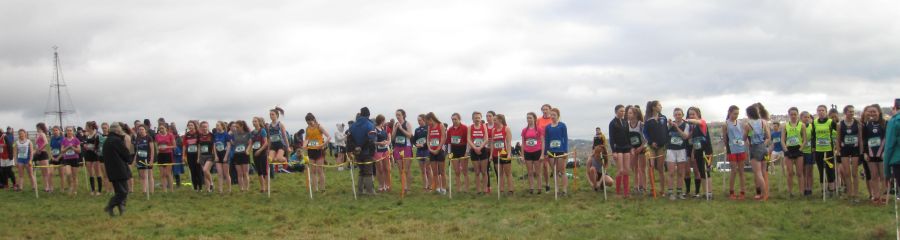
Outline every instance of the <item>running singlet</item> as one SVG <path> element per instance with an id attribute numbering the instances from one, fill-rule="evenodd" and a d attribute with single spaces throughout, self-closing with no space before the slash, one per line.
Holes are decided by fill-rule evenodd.
<path id="1" fill-rule="evenodd" d="M 815 147 L 815 152 L 830 152 L 833 148 L 832 143 L 833 145 L 833 123 L 831 119 L 827 119 L 825 122 L 821 122 L 817 119 L 813 121 L 813 125 L 815 137 L 816 138 L 811 140 L 814 141 Z"/>
<path id="2" fill-rule="evenodd" d="M 135 141 L 135 156 L 137 157 L 138 161 L 145 161 L 149 158 L 150 148 L 151 139 L 148 135 L 143 137 L 138 137 Z"/>
<path id="3" fill-rule="evenodd" d="M 731 154 L 736 154 L 745 152 L 745 143 L 744 138 L 745 136 L 744 131 L 737 121 L 733 122 L 726 121 L 726 125 L 728 137 L 728 146 Z"/>
<path id="4" fill-rule="evenodd" d="M 155 138 L 157 143 L 158 152 L 163 153 L 172 153 L 173 149 L 168 147 L 173 147 L 175 144 L 175 139 L 173 134 L 169 133 L 168 133 L 164 135 L 160 134 L 157 134 Z"/>
<path id="5" fill-rule="evenodd" d="M 470 134 L 472 138 L 472 142 L 475 147 L 484 147 L 484 143 L 486 142 L 486 126 L 484 125 L 483 124 L 476 128 L 474 124 L 468 129 L 470 130 Z"/>
<path id="6" fill-rule="evenodd" d="M 802 144 L 802 137 L 801 133 L 802 127 L 800 120 L 797 123 L 793 124 L 789 122 L 785 124 L 785 137 L 786 135 L 785 144 L 789 147 L 794 147 L 798 146 Z"/>
<path id="7" fill-rule="evenodd" d="M 324 146 L 324 138 L 322 133 L 319 127 L 307 127 L 306 129 L 306 133 L 307 147 L 310 149 L 322 149 Z"/>
<path id="8" fill-rule="evenodd" d="M 81 143 L 77 138 L 73 137 L 71 138 L 67 138 L 62 140 L 62 147 L 66 149 L 65 153 L 63 155 L 63 159 L 77 159 L 80 155 L 76 152 L 75 147 L 80 145 Z"/>
<path id="9" fill-rule="evenodd" d="M 521 136 L 524 140 L 523 148 L 524 152 L 529 153 L 540 152 L 542 145 L 542 140 L 540 135 L 540 131 L 536 128 L 531 128 L 527 127 L 522 130 Z"/>
<path id="10" fill-rule="evenodd" d="M 269 134 L 268 138 L 271 143 L 277 143 L 282 142 L 283 139 L 280 122 L 277 123 L 273 124 L 269 127 L 269 130 L 267 131 Z"/>
<path id="11" fill-rule="evenodd" d="M 859 147 L 859 121 L 853 121 L 853 125 L 852 123 L 851 126 L 847 126 L 845 121 L 841 121 L 840 127 L 841 135 L 841 140 L 842 146 L 849 147 Z"/>
<path id="12" fill-rule="evenodd" d="M 195 154 L 198 152 L 199 148 L 197 144 L 198 144 L 198 134 L 195 132 L 185 134 L 183 140 L 185 147 L 186 152 L 189 154 Z"/>
<path id="13" fill-rule="evenodd" d="M 491 135 L 492 137 L 492 148 L 493 146 L 492 154 L 495 156 L 500 156 L 500 152 L 501 150 L 505 151 L 506 147 L 506 143 L 507 135 L 505 130 L 505 126 L 500 128 L 495 127 L 492 131 Z"/>
<path id="14" fill-rule="evenodd" d="M 434 126 L 429 126 L 428 131 L 427 143 L 429 150 L 435 151 L 440 150 L 442 146 L 440 142 L 443 137 L 444 137 L 444 133 L 441 132 L 439 123 Z"/>

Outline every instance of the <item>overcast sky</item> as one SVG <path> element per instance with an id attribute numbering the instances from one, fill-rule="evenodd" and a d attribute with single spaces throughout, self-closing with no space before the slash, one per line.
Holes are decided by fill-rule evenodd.
<path id="1" fill-rule="evenodd" d="M 468 124 L 470 112 L 493 110 L 508 115 L 515 135 L 523 127 L 525 114 L 546 102 L 560 108 L 573 138 L 590 138 L 595 126 L 607 127 L 616 104 L 646 104 L 647 100 L 660 99 L 668 116 L 674 107 L 699 106 L 707 119 L 721 120 L 730 104 L 744 107 L 759 100 L 775 114 L 783 114 L 790 105 L 812 111 L 817 104 L 888 105 L 900 90 L 900 1 L 587 1 L 533 0 L 451 1 L 4 1 L 0 2 L 0 94 L 0 125 L 30 129 L 44 118 L 49 83 L 53 75 L 52 46 L 59 46 L 65 78 L 80 120 L 118 121 L 164 117 L 177 122 L 182 129 L 186 119 L 233 120 L 267 115 L 267 110 L 278 104 L 286 110 L 286 124 L 292 132 L 305 125 L 302 116 L 311 111 L 333 132 L 335 123 L 348 121 L 363 105 L 392 117 L 394 109 L 405 108 L 411 115 L 433 111 L 446 122 L 452 112 L 460 112 Z"/>

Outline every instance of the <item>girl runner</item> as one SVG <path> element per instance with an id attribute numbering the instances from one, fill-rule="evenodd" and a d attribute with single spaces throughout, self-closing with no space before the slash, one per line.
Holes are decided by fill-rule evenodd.
<path id="1" fill-rule="evenodd" d="M 606 189 L 607 185 L 612 179 L 604 174 L 603 169 L 608 168 L 608 158 L 607 145 L 608 140 L 604 135 L 599 127 L 596 130 L 591 156 L 589 160 L 590 162 L 589 170 L 587 171 L 587 175 L 593 189 L 598 192 L 602 189 Z"/>
<path id="2" fill-rule="evenodd" d="M 666 144 L 667 146 L 669 140 L 668 129 L 668 118 L 661 113 L 662 107 L 658 100 L 647 102 L 644 126 L 644 133 L 645 133 L 650 152 L 650 157 L 651 167 L 655 169 L 657 173 L 656 175 L 661 187 L 660 192 L 667 186 L 665 175 Z M 649 184 L 656 184 L 652 182 Z"/>
<path id="3" fill-rule="evenodd" d="M 713 154 L 707 122 L 702 117 L 700 109 L 696 107 L 690 107 L 688 110 L 688 116 L 687 121 L 691 126 L 689 146 L 691 154 L 689 154 L 693 159 L 692 163 L 693 173 L 695 177 L 695 198 L 700 198 L 699 190 L 701 183 L 704 187 L 707 199 L 712 199 L 712 190 L 710 189 L 708 176 L 710 161 L 707 159 Z M 687 184 L 690 179 L 685 179 Z"/>
<path id="4" fill-rule="evenodd" d="M 419 159 L 420 171 L 422 175 L 423 189 L 426 191 L 430 191 L 430 183 L 428 182 L 429 168 L 426 163 L 425 158 L 430 156 L 427 145 L 428 130 L 428 126 L 425 119 L 427 117 L 423 114 L 420 114 L 417 119 L 419 126 L 415 129 L 415 133 L 413 137 L 413 142 L 415 143 L 416 151 L 416 157 Z"/>
<path id="5" fill-rule="evenodd" d="M 812 117 L 810 113 L 804 110 L 801 114 L 801 119 L 806 129 L 805 133 L 806 135 L 805 140 L 806 140 L 801 148 L 801 152 L 803 153 L 803 160 L 804 168 L 803 166 L 804 173 L 803 171 L 804 182 L 805 186 L 803 186 L 804 196 L 808 196 L 812 195 L 812 187 L 813 183 L 812 170 L 815 163 L 812 153 L 811 143 L 812 141 L 811 137 L 812 135 Z"/>
<path id="6" fill-rule="evenodd" d="M 430 173 L 428 179 L 432 181 L 435 186 L 437 192 L 441 194 L 446 194 L 444 187 L 445 182 L 446 182 L 443 170 L 444 170 L 444 163 L 445 153 L 442 148 L 445 144 L 446 129 L 433 112 L 429 112 L 426 116 L 428 127 L 427 143 L 429 152 L 430 161 L 429 165 Z"/>
<path id="7" fill-rule="evenodd" d="M 217 121 L 214 133 L 215 166 L 218 176 L 216 186 L 220 194 L 224 192 L 223 183 L 227 186 L 229 194 L 231 191 L 231 176 L 229 163 L 233 144 L 232 141 L 231 136 L 228 132 L 228 128 L 225 122 L 221 121 Z"/>
<path id="8" fill-rule="evenodd" d="M 37 166 L 48 166 L 49 164 L 50 156 L 46 149 L 47 143 L 48 145 L 47 128 L 44 123 L 38 123 L 36 126 L 37 131 L 36 135 L 35 146 L 37 148 L 32 148 L 34 151 L 33 161 L 35 162 Z M 51 168 L 42 168 L 41 170 L 44 182 L 45 187 L 44 192 L 52 192 L 53 190 Z"/>
<path id="9" fill-rule="evenodd" d="M 19 129 L 17 133 L 18 137 L 15 143 L 16 145 L 14 150 L 14 154 L 16 157 L 17 168 L 19 173 L 19 177 L 24 178 L 26 172 L 30 179 L 32 189 L 36 189 L 37 187 L 36 177 L 33 171 L 32 162 L 34 155 L 35 155 L 33 150 L 37 148 L 28 137 L 27 132 L 23 129 Z M 22 179 L 20 179 L 16 182 L 22 183 Z M 22 189 L 19 186 L 17 190 Z"/>
<path id="10" fill-rule="evenodd" d="M 173 150 L 173 163 L 175 163 L 172 168 L 172 174 L 174 178 L 175 183 L 175 187 L 178 188 L 182 185 L 181 182 L 181 176 L 184 172 L 184 155 L 185 149 L 183 148 L 184 140 L 177 129 L 177 125 L 173 122 L 169 124 L 169 129 L 171 132 L 171 134 L 175 136 L 175 147 Z"/>
<path id="11" fill-rule="evenodd" d="M 155 137 L 155 141 L 157 145 L 158 152 L 155 161 L 160 164 L 173 164 L 173 151 L 176 145 L 175 135 L 169 132 L 167 124 L 160 124 L 157 128 L 158 132 Z M 160 171 L 161 184 L 165 192 L 174 191 L 172 173 L 172 165 L 163 165 L 159 167 Z"/>
<path id="12" fill-rule="evenodd" d="M 99 133 L 97 132 L 98 128 L 97 122 L 90 121 L 85 124 L 85 133 L 84 140 L 82 143 L 82 155 L 86 164 L 89 180 L 91 194 L 92 196 L 99 195 L 99 191 L 95 191 L 97 185 L 101 185 L 100 180 L 100 172 L 104 171 L 102 164 L 99 160 L 99 155 L 97 149 L 100 143 Z"/>
<path id="13" fill-rule="evenodd" d="M 852 105 L 848 105 L 843 108 L 845 118 L 840 121 L 838 135 L 838 150 L 841 154 L 840 169 L 841 167 L 841 179 L 846 182 L 848 194 L 852 201 L 857 201 L 858 187 L 858 168 L 860 155 L 863 151 L 862 139 L 860 135 L 862 131 L 862 125 L 855 117 L 855 110 Z"/>
<path id="14" fill-rule="evenodd" d="M 524 143 L 523 152 L 523 156 L 527 169 L 527 175 L 529 186 L 529 194 L 535 194 L 535 187 L 537 187 L 537 193 L 540 194 L 542 185 L 540 173 L 543 172 L 543 165 L 541 160 L 544 158 L 545 147 L 543 144 L 543 137 L 542 132 L 545 131 L 538 130 L 538 126 L 536 125 L 537 117 L 535 113 L 530 112 L 526 115 L 527 123 L 526 127 L 521 130 L 521 142 Z"/>
<path id="15" fill-rule="evenodd" d="M 197 159 L 198 165 L 202 167 L 203 180 L 202 182 L 204 187 L 208 192 L 212 192 L 213 189 L 211 175 L 210 171 L 214 163 L 215 159 L 213 152 L 214 136 L 210 131 L 208 122 L 202 121 L 200 124 L 200 130 L 198 135 L 199 155 Z"/>
<path id="16" fill-rule="evenodd" d="M 331 138 L 327 130 L 319 124 L 316 118 L 312 113 L 308 113 L 305 118 L 307 124 L 306 133 L 306 143 L 307 153 L 310 161 L 314 161 L 314 165 L 311 166 L 312 182 L 315 189 L 318 190 L 324 191 L 326 185 L 324 167 L 321 166 L 325 164 L 325 159 L 324 148 L 325 144 L 330 142 Z"/>
<path id="17" fill-rule="evenodd" d="M 139 171 L 140 180 L 143 187 L 143 193 L 153 193 L 154 179 L 152 175 L 153 164 L 155 163 L 156 149 L 155 143 L 149 135 L 146 125 L 137 125 L 137 136 L 135 139 L 135 149 L 134 160 L 137 164 L 137 168 Z"/>
<path id="18" fill-rule="evenodd" d="M 783 134 L 781 125 L 779 121 L 773 121 L 770 130 L 771 134 L 770 138 L 771 140 L 769 149 L 771 162 L 781 162 L 783 172 L 787 172 L 784 166 L 784 146 L 782 142 L 781 138 Z"/>
<path id="19" fill-rule="evenodd" d="M 687 172 L 688 166 L 687 144 L 690 137 L 689 133 L 691 132 L 690 125 L 684 119 L 684 111 L 680 108 L 675 108 L 673 112 L 674 121 L 669 120 L 669 127 L 668 134 L 670 139 L 666 147 L 666 162 L 669 173 L 668 183 L 669 181 L 668 193 L 670 200 L 681 199 L 685 199 L 685 194 L 690 190 L 690 178 L 686 177 L 690 175 Z M 687 191 L 682 192 L 682 188 L 687 184 Z M 677 186 L 673 195 L 672 186 Z"/>
<path id="20" fill-rule="evenodd" d="M 541 107 L 542 116 L 537 119 L 537 127 L 543 137 L 545 134 L 546 126 L 552 122 L 550 115 L 550 111 L 553 107 L 549 104 L 544 104 Z M 548 192 L 551 190 L 549 185 L 550 183 L 549 179 L 550 175 L 551 164 L 551 160 L 545 153 L 544 156 L 541 160 L 542 169 L 542 179 L 544 184 L 544 191 Z"/>
<path id="21" fill-rule="evenodd" d="M 250 130 L 245 121 L 239 120 L 232 124 L 231 125 L 231 130 L 233 134 L 234 154 L 233 159 L 236 169 L 239 188 L 243 192 L 249 190 L 249 174 L 250 152 L 250 147 L 252 144 Z"/>
<path id="22" fill-rule="evenodd" d="M 629 186 L 629 171 L 631 171 L 632 145 L 630 138 L 629 124 L 626 118 L 626 107 L 622 105 L 618 105 L 614 107 L 615 117 L 609 124 L 610 146 L 613 152 L 613 158 L 616 162 L 617 169 L 617 173 L 615 181 L 616 185 L 616 194 L 623 194 L 626 198 L 630 195 Z"/>
<path id="23" fill-rule="evenodd" d="M 68 193 L 71 195 L 77 195 L 77 170 L 80 165 L 81 142 L 75 136 L 75 128 L 70 126 L 71 127 L 66 127 L 66 136 L 62 142 L 62 159 L 61 163 L 64 174 L 63 173 L 63 178 L 65 178 L 68 183 Z M 67 186 L 61 184 L 61 190 Z"/>
<path id="24" fill-rule="evenodd" d="M 183 138 L 183 144 L 182 149 L 184 149 L 185 162 L 187 162 L 191 176 L 191 184 L 194 190 L 198 192 L 202 190 L 203 182 L 203 170 L 198 162 L 199 154 L 199 133 L 197 120 L 190 120 L 186 126 L 187 130 Z"/>
<path id="25" fill-rule="evenodd" d="M 260 117 L 254 117 L 252 122 L 254 129 L 251 133 L 251 150 L 253 153 L 254 168 L 260 180 L 260 192 L 264 193 L 268 191 L 268 181 L 267 177 L 269 173 L 270 168 L 268 165 L 268 161 L 266 153 L 269 144 L 264 120 Z"/>
<path id="26" fill-rule="evenodd" d="M 16 165 L 12 155 L 14 150 L 11 150 L 14 145 L 14 141 L 7 141 L 8 137 L 6 133 L 0 132 L 0 184 L 3 184 L 3 188 L 18 191 L 18 182 L 13 171 L 13 166 Z M 8 129 L 9 134 L 11 134 L 11 130 Z"/>
<path id="27" fill-rule="evenodd" d="M 835 189 L 834 183 L 835 175 L 833 163 L 835 162 L 834 152 L 834 133 L 837 128 L 836 122 L 827 115 L 827 108 L 824 104 L 817 107 L 817 119 L 813 120 L 812 127 L 811 142 L 811 146 L 813 150 L 813 155 L 819 170 L 820 182 L 824 183 L 825 177 L 828 180 L 826 196 L 832 195 Z"/>
<path id="28" fill-rule="evenodd" d="M 488 143 L 492 143 L 492 135 L 494 127 L 494 118 L 496 114 L 493 110 L 487 111 L 485 116 L 486 120 L 485 125 L 487 132 Z M 496 174 L 496 171 L 491 170 L 493 165 L 494 167 L 493 159 L 487 163 L 486 172 L 488 173 L 487 178 L 487 188 L 486 192 L 489 193 L 491 192 L 491 182 L 490 178 L 491 174 Z"/>
<path id="29" fill-rule="evenodd" d="M 109 129 L 109 124 L 105 122 L 100 125 L 100 131 L 98 138 L 99 138 L 99 142 L 97 146 L 97 153 L 99 160 L 98 168 L 100 168 L 99 172 L 99 176 L 97 177 L 98 195 L 103 192 L 103 186 L 109 183 L 104 181 L 106 173 L 104 164 L 103 153 L 102 155 L 103 149 L 103 144 L 105 143 Z"/>
<path id="30" fill-rule="evenodd" d="M 267 129 L 269 146 L 268 157 L 271 161 L 281 163 L 287 162 L 285 155 L 286 152 L 292 152 L 291 147 L 284 143 L 286 138 L 288 140 L 286 128 L 279 118 L 284 115 L 284 110 L 277 106 L 269 111 L 269 116 L 272 122 Z"/>
<path id="31" fill-rule="evenodd" d="M 796 177 L 798 181 L 798 189 L 804 189 L 805 183 L 803 154 L 801 150 L 803 143 L 807 142 L 806 127 L 800 120 L 799 115 L 799 110 L 795 107 L 791 107 L 788 111 L 789 120 L 784 127 L 780 138 L 783 146 L 786 146 L 784 165 L 786 166 L 788 190 L 789 196 L 793 197 L 793 179 Z"/>
<path id="32" fill-rule="evenodd" d="M 335 148 L 336 153 L 337 151 L 336 158 L 336 164 L 343 164 L 345 161 L 345 154 L 347 153 L 346 144 L 347 139 L 345 133 L 346 129 L 346 125 L 343 123 L 336 124 L 337 130 L 334 135 L 335 143 L 334 142 Z M 345 167 L 339 166 L 337 171 L 343 171 Z M 411 157 L 412 153 L 408 151 L 408 153 Z"/>
<path id="33" fill-rule="evenodd" d="M 500 173 L 499 177 L 500 183 L 497 190 L 498 192 L 507 191 L 511 196 L 515 190 L 511 180 L 511 161 L 509 158 L 511 150 L 511 132 L 507 124 L 505 116 L 502 114 L 498 114 L 493 118 L 494 122 L 494 126 L 491 132 L 492 154 L 495 166 L 499 168 Z"/>
<path id="34" fill-rule="evenodd" d="M 876 104 L 865 107 L 864 112 L 865 116 L 863 119 L 865 126 L 863 132 L 864 155 L 866 159 L 866 163 L 869 167 L 870 171 L 869 181 L 867 185 L 871 187 L 871 200 L 876 203 L 886 203 L 887 198 L 884 198 L 882 186 L 885 181 L 883 175 L 883 162 L 882 158 L 884 149 L 883 145 L 886 130 L 885 121 L 879 105 Z"/>
<path id="35" fill-rule="evenodd" d="M 447 140 L 450 144 L 450 151 L 454 159 L 455 158 L 461 158 L 466 156 L 468 142 L 468 127 L 461 123 L 461 116 L 457 113 L 453 113 L 451 117 L 452 123 L 447 132 Z M 461 192 L 465 192 L 469 189 L 468 166 L 468 159 L 461 159 L 456 161 L 452 161 L 451 164 L 456 181 L 456 185 L 463 187 Z"/>
<path id="36" fill-rule="evenodd" d="M 631 164 L 638 186 L 637 192 L 642 195 L 645 193 L 647 168 L 646 155 L 646 140 L 644 137 L 644 124 L 643 117 L 638 105 L 634 105 L 626 107 L 626 111 L 628 122 L 629 133 L 628 138 L 631 145 L 631 151 L 632 159 Z"/>
<path id="37" fill-rule="evenodd" d="M 387 152 L 389 149 L 390 141 L 390 137 L 385 127 L 385 117 L 380 114 L 376 116 L 375 120 L 376 142 L 375 141 L 376 150 L 374 157 L 376 168 L 376 174 L 379 184 L 378 192 L 384 192 L 389 190 L 388 183 L 390 180 L 390 161 L 387 157 Z"/>
<path id="38" fill-rule="evenodd" d="M 746 143 L 748 139 L 744 131 L 748 128 L 745 123 L 741 123 L 738 119 L 739 113 L 739 107 L 731 105 L 728 110 L 726 123 L 722 130 L 725 138 L 727 158 L 730 164 L 730 175 L 729 182 L 730 186 L 729 195 L 730 199 L 735 200 L 741 200 L 745 198 L 743 169 L 744 163 L 748 156 Z M 734 185 L 736 176 L 739 181 L 740 196 L 736 196 L 734 190 Z"/>
<path id="39" fill-rule="evenodd" d="M 402 109 L 398 109 L 395 113 L 396 121 L 392 129 L 391 136 L 393 136 L 392 143 L 394 151 L 393 156 L 400 164 L 401 173 L 402 181 L 406 183 L 406 184 L 401 191 L 408 192 L 408 187 L 411 182 L 409 174 L 410 170 L 410 159 L 413 155 L 413 154 L 409 139 L 412 139 L 413 135 L 412 127 L 406 119 L 406 112 Z"/>
<path id="40" fill-rule="evenodd" d="M 53 126 L 50 131 L 51 132 L 49 144 L 50 148 L 50 159 L 49 164 L 53 166 L 58 166 L 55 168 L 58 172 L 58 176 L 60 177 L 60 183 L 61 189 L 65 188 L 66 184 L 66 180 L 64 170 L 61 163 L 62 159 L 62 142 L 64 138 L 64 134 L 59 126 Z M 54 190 L 51 182 L 50 193 Z M 52 168 L 51 171 L 51 176 L 52 174 Z"/>
<path id="41" fill-rule="evenodd" d="M 768 180 L 765 174 L 767 174 L 766 165 L 767 167 L 766 157 L 768 155 L 768 145 L 771 141 L 771 134 L 769 130 L 768 121 L 769 115 L 767 111 L 761 103 L 757 103 L 747 107 L 746 112 L 749 119 L 744 130 L 747 132 L 750 145 L 749 152 L 751 161 L 750 162 L 754 172 L 754 177 L 756 185 L 756 194 L 753 199 L 763 201 L 767 200 L 769 195 L 768 186 Z"/>
<path id="42" fill-rule="evenodd" d="M 473 124 L 470 126 L 467 138 L 470 151 L 469 155 L 474 166 L 475 170 L 475 184 L 479 195 L 487 192 L 488 173 L 487 168 L 488 163 L 485 160 L 489 157 L 488 149 L 485 149 L 485 145 L 488 141 L 488 135 L 489 133 L 482 119 L 482 114 L 476 111 L 472 113 L 472 118 Z"/>
<path id="43" fill-rule="evenodd" d="M 568 153 L 568 141 L 567 128 L 565 123 L 559 121 L 560 115 L 560 110 L 557 108 L 552 108 L 550 114 L 552 123 L 546 127 L 544 138 L 544 149 L 553 155 L 559 156 Z M 561 182 L 562 195 L 566 197 L 568 188 L 568 178 L 566 172 L 566 163 L 567 157 L 557 157 L 555 158 L 551 156 L 551 164 L 555 166 L 554 178 L 558 178 Z M 511 179 L 509 184 L 511 185 Z M 508 175 L 509 170 L 507 170 Z"/>

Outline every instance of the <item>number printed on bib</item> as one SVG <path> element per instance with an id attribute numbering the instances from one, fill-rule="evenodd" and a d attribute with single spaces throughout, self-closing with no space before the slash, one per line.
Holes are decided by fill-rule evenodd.
<path id="1" fill-rule="evenodd" d="M 786 142 L 787 146 L 796 146 L 800 145 L 800 141 L 799 137 L 795 136 L 789 136 Z"/>
<path id="2" fill-rule="evenodd" d="M 683 138 L 676 136 L 672 136 L 670 139 L 670 144 L 675 145 L 682 145 L 684 142 Z"/>
<path id="3" fill-rule="evenodd" d="M 168 148 L 168 145 L 166 144 L 159 144 L 158 147 L 158 149 L 164 149 Z"/>
<path id="4" fill-rule="evenodd" d="M 205 145 L 202 145 L 201 148 L 201 153 L 209 153 L 209 146 Z"/>
<path id="5" fill-rule="evenodd" d="M 143 159 L 147 158 L 148 154 L 149 153 L 145 150 L 138 150 L 136 154 L 137 154 L 138 157 Z"/>
<path id="6" fill-rule="evenodd" d="M 773 138 L 772 141 L 774 143 L 779 143 L 781 142 L 781 138 L 779 137 L 777 138 Z"/>
<path id="7" fill-rule="evenodd" d="M 320 144 L 318 140 L 309 140 L 308 148 L 309 147 L 316 147 L 320 146 Z"/>
<path id="8" fill-rule="evenodd" d="M 439 146 L 440 144 L 440 140 L 438 139 L 431 139 L 431 141 L 429 143 L 430 146 L 435 147 Z"/>
<path id="9" fill-rule="evenodd" d="M 275 135 L 273 135 L 269 136 L 269 140 L 273 142 L 280 142 L 281 140 L 281 135 L 279 134 Z"/>
<path id="10" fill-rule="evenodd" d="M 477 147 L 482 147 L 484 143 L 484 139 L 478 138 L 473 140 L 473 144 Z"/>
<path id="11" fill-rule="evenodd" d="M 70 149 L 71 150 L 67 150 L 66 152 L 66 156 L 72 156 L 76 155 L 75 151 Z"/>
<path id="12" fill-rule="evenodd" d="M 734 145 L 745 145 L 745 144 L 744 140 L 740 139 L 736 139 L 738 140 L 733 140 L 732 143 Z"/>
<path id="13" fill-rule="evenodd" d="M 856 135 L 846 135 L 844 139 L 844 145 L 856 146 L 858 143 L 858 136 Z"/>
<path id="14" fill-rule="evenodd" d="M 461 142 L 461 137 L 459 136 L 451 136 L 451 143 L 454 144 L 460 144 Z"/>
<path id="15" fill-rule="evenodd" d="M 21 159 L 27 159 L 28 157 L 28 152 L 26 151 L 19 151 L 18 154 L 18 158 Z"/>
<path id="16" fill-rule="evenodd" d="M 549 144 L 551 148 L 557 148 L 561 147 L 561 141 L 559 140 L 551 140 Z"/>
<path id="17" fill-rule="evenodd" d="M 640 137 L 636 136 L 632 136 L 630 139 L 631 145 L 635 146 L 641 144 L 641 140 Z"/>
<path id="18" fill-rule="evenodd" d="M 401 135 L 402 136 L 399 136 L 395 137 L 395 143 L 398 144 L 406 144 L 407 139 L 406 137 Z"/>
<path id="19" fill-rule="evenodd" d="M 253 149 L 256 150 L 260 149 L 261 147 L 261 143 L 259 142 L 254 142 L 252 146 Z"/>
<path id="20" fill-rule="evenodd" d="M 869 147 L 880 147 L 881 145 L 881 138 L 879 137 L 871 137 L 873 138 L 869 138 L 867 142 L 868 142 Z"/>
<path id="21" fill-rule="evenodd" d="M 423 147 L 426 141 L 426 139 L 424 138 L 420 138 L 416 141 L 416 145 L 423 145 Z"/>
<path id="22" fill-rule="evenodd" d="M 93 145 L 95 144 L 85 144 L 84 147 L 86 150 L 93 150 L 95 146 Z"/>
<path id="23" fill-rule="evenodd" d="M 240 145 L 239 145 L 235 147 L 235 151 L 239 153 L 247 151 L 246 150 L 246 146 L 242 144 Z"/>
<path id="24" fill-rule="evenodd" d="M 187 150 L 187 152 L 192 153 L 196 153 L 198 149 L 198 146 L 196 145 L 188 145 Z"/>
<path id="25" fill-rule="evenodd" d="M 51 154 L 54 156 L 58 156 L 60 153 L 60 149 L 51 149 Z"/>
<path id="26" fill-rule="evenodd" d="M 527 139 L 526 140 L 526 146 L 532 147 L 537 146 L 538 141 L 536 141 L 538 140 L 533 138 L 529 138 Z"/>
<path id="27" fill-rule="evenodd" d="M 701 150 L 702 148 L 702 138 L 698 137 L 696 137 L 691 139 L 692 145 L 694 150 Z"/>
<path id="28" fill-rule="evenodd" d="M 505 142 L 501 141 L 494 141 L 493 146 L 494 144 L 494 148 L 504 148 L 505 146 Z"/>
<path id="29" fill-rule="evenodd" d="M 816 143 L 818 146 L 822 146 L 829 145 L 831 144 L 828 138 L 818 138 L 816 139 Z"/>
<path id="30" fill-rule="evenodd" d="M 222 142 L 217 142 L 216 141 L 215 146 L 216 151 L 224 151 L 225 149 L 225 144 Z"/>

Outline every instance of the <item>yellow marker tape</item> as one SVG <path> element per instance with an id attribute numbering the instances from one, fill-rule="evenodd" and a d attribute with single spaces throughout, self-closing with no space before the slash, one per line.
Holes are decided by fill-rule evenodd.
<path id="1" fill-rule="evenodd" d="M 42 166 L 32 165 L 33 168 L 55 168 L 64 166 L 66 165 L 46 165 Z"/>

